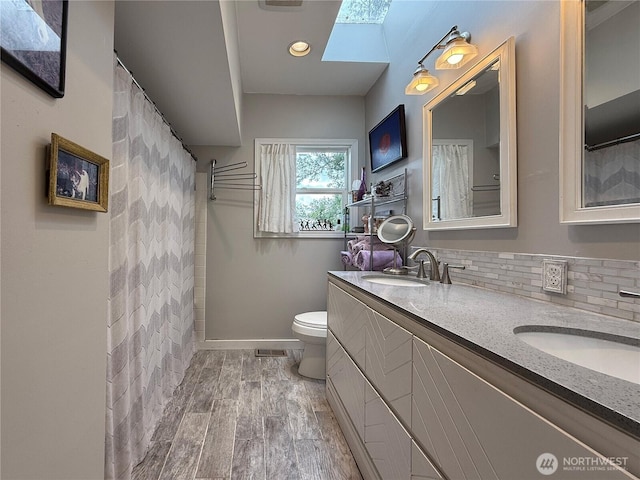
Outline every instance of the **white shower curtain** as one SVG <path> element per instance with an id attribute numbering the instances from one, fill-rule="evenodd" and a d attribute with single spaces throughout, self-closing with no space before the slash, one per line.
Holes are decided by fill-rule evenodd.
<path id="1" fill-rule="evenodd" d="M 640 201 L 640 140 L 622 143 L 594 151 L 584 151 L 584 180 L 585 184 L 584 203 L 587 207 L 636 203 Z"/>
<path id="2" fill-rule="evenodd" d="M 440 196 L 441 219 L 445 220 L 465 218 L 472 216 L 472 200 L 470 196 L 469 176 L 468 145 L 450 144 L 436 144 L 432 146 L 432 188 L 433 198 Z"/>
<path id="3" fill-rule="evenodd" d="M 295 158 L 295 146 L 288 144 L 261 145 L 259 164 L 260 182 L 262 186 L 259 197 L 258 216 L 258 231 L 274 233 L 293 233 L 298 231 L 298 226 L 295 220 L 296 171 Z"/>
<path id="4" fill-rule="evenodd" d="M 114 77 L 113 156 L 111 163 L 110 222 L 110 288 L 108 336 L 106 438 L 105 479 L 129 479 L 133 467 L 142 460 L 150 442 L 151 436 L 168 400 L 183 377 L 194 351 L 193 324 L 195 181 L 195 163 L 133 80 L 129 72 L 117 64 Z"/>

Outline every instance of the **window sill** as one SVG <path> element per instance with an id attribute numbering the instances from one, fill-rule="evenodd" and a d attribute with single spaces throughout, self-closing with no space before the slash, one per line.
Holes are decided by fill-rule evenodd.
<path id="1" fill-rule="evenodd" d="M 261 232 L 255 233 L 254 238 L 259 239 L 272 238 L 293 239 L 297 240 L 314 239 L 344 239 L 345 237 L 344 232 L 310 232 L 304 231 L 306 232 L 301 232 L 289 234 L 285 234 Z"/>

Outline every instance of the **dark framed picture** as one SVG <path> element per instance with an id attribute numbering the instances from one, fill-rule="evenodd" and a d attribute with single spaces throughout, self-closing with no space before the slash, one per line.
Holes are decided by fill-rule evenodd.
<path id="1" fill-rule="evenodd" d="M 52 132 L 49 156 L 50 167 L 48 195 L 50 204 L 97 211 L 106 212 L 108 207 L 109 160 L 94 153 Z"/>
<path id="2" fill-rule="evenodd" d="M 64 97 L 66 52 L 66 37 L 68 10 L 68 0 L 0 0 L 0 43 L 2 60 L 33 83 L 55 98 Z"/>
<path id="3" fill-rule="evenodd" d="M 371 171 L 376 172 L 390 165 L 395 162 L 407 157 L 405 117 L 404 105 L 402 103 L 388 115 L 369 132 L 369 142 L 371 162 Z"/>

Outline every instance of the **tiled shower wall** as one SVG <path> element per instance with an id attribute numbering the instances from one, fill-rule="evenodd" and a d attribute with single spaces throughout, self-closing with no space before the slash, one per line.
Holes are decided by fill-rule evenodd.
<path id="1" fill-rule="evenodd" d="M 634 261 L 610 260 L 538 254 L 525 254 L 439 249 L 431 249 L 441 263 L 447 262 L 451 265 L 465 265 L 465 270 L 451 269 L 450 274 L 453 283 L 464 283 L 508 293 L 525 296 L 540 300 L 630 320 L 640 322 L 640 299 L 619 297 L 619 290 L 640 292 L 640 262 Z M 542 289 L 543 279 L 543 260 L 567 261 L 567 283 L 566 294 L 550 293 Z"/>
<path id="2" fill-rule="evenodd" d="M 206 280 L 206 231 L 208 192 L 208 173 L 196 173 L 195 218 L 195 268 L 194 289 L 195 321 L 195 338 L 196 342 L 204 341 L 205 337 L 205 302 Z"/>

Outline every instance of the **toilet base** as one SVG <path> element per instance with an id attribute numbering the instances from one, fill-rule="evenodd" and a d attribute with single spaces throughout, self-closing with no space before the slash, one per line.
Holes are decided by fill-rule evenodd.
<path id="1" fill-rule="evenodd" d="M 304 348 L 303 357 L 298 368 L 298 373 L 303 376 L 311 378 L 324 380 L 326 376 L 326 347 L 324 343 L 320 344 L 316 343 L 306 343 Z"/>

